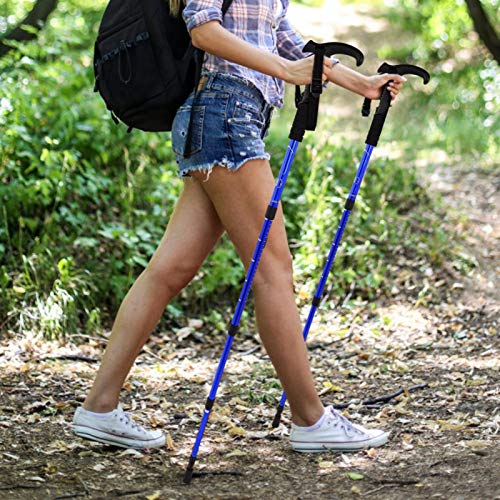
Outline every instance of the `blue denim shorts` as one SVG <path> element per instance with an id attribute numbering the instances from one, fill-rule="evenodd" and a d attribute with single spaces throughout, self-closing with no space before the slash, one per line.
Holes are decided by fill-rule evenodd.
<path id="1" fill-rule="evenodd" d="M 263 139 L 267 134 L 273 109 L 264 99 L 260 91 L 249 81 L 229 74 L 217 73 L 206 73 L 202 87 L 199 91 L 193 107 L 194 91 L 179 109 L 175 117 L 172 128 L 172 145 L 178 167 L 178 174 L 182 177 L 189 177 L 189 172 L 196 171 L 207 172 L 207 178 L 214 166 L 221 165 L 234 172 L 248 161 L 254 159 L 269 159 L 270 155 L 266 153 Z M 191 110 L 193 109 L 191 153 L 190 158 L 183 157 Z"/>

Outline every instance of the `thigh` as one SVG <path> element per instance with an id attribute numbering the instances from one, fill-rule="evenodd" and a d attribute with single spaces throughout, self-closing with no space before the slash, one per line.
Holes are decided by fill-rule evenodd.
<path id="1" fill-rule="evenodd" d="M 169 278 L 174 274 L 191 274 L 195 273 L 224 231 L 223 226 L 213 204 L 197 180 L 193 178 L 185 179 L 183 190 L 177 202 L 164 235 L 148 266 Z"/>
<path id="2" fill-rule="evenodd" d="M 259 159 L 249 161 L 234 173 L 223 167 L 215 167 L 207 180 L 200 182 L 213 204 L 246 269 L 248 269 L 264 219 L 265 213 L 273 192 L 275 181 L 268 161 Z M 278 271 L 291 271 L 291 257 L 288 245 L 281 204 L 280 204 L 269 233 L 265 251 L 262 255 L 261 262 L 259 266 L 260 274 L 268 275 Z M 192 172 L 193 176 L 201 180 L 205 179 L 206 175 L 198 172 Z"/>

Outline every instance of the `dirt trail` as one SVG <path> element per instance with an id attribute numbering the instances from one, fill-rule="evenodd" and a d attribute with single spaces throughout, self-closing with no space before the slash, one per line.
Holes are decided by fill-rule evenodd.
<path id="1" fill-rule="evenodd" d="M 290 452 L 287 442 L 288 410 L 279 431 L 271 431 L 269 426 L 280 391 L 268 359 L 252 334 L 243 331 L 233 349 L 215 409 L 200 452 L 197 470 L 206 473 L 187 487 L 180 483 L 224 338 L 213 334 L 208 325 L 192 323 L 188 331 L 156 333 L 148 343 L 123 390 L 122 403 L 147 425 L 159 428 L 170 436 L 169 447 L 149 452 L 136 452 L 88 443 L 73 437 L 68 427 L 75 409 L 82 401 L 93 378 L 106 338 L 75 337 L 75 344 L 50 343 L 24 337 L 14 337 L 0 343 L 0 499 L 112 498 L 163 499 L 191 498 L 306 499 L 328 498 L 421 499 L 498 499 L 500 453 L 496 439 L 500 423 L 498 415 L 498 229 L 498 177 L 474 169 L 446 170 L 447 159 L 443 156 L 439 169 L 430 170 L 427 162 L 422 168 L 451 209 L 463 214 L 463 230 L 470 232 L 465 251 L 477 259 L 478 265 L 467 279 L 451 268 L 432 278 L 434 283 L 443 282 L 441 300 L 422 305 L 410 291 L 406 299 L 319 314 L 311 333 L 310 349 L 313 369 L 326 402 L 339 403 L 392 393 L 396 388 L 428 383 L 429 387 L 410 394 L 404 393 L 390 403 L 366 407 L 354 404 L 346 411 L 354 420 L 392 430 L 391 442 L 381 449 L 352 454 L 301 455 Z M 297 5 L 291 7 L 291 20 L 305 35 L 329 39 L 333 30 L 337 40 L 356 43 L 374 57 L 387 24 L 372 17 L 370 10 L 327 0 L 321 12 Z"/>
<path id="2" fill-rule="evenodd" d="M 374 7 L 360 5 L 354 2 L 350 6 L 339 0 L 326 0 L 321 8 L 314 8 L 292 3 L 289 8 L 288 15 L 291 23 L 301 34 L 306 40 L 311 38 L 317 41 L 336 41 L 353 44 L 363 51 L 366 57 L 366 70 L 371 71 L 376 70 L 376 62 L 372 62 L 377 56 L 376 52 L 382 43 L 390 43 L 397 35 L 391 32 L 390 24 L 384 19 L 374 17 Z"/>
<path id="3" fill-rule="evenodd" d="M 360 71 L 366 74 L 375 74 L 377 69 L 381 62 L 378 58 L 377 51 L 383 44 L 392 44 L 397 38 L 397 33 L 392 29 L 387 20 L 374 16 L 375 12 L 371 5 L 360 5 L 354 2 L 349 5 L 339 0 L 326 0 L 321 8 L 314 9 L 300 4 L 291 4 L 289 10 L 290 23 L 299 31 L 305 40 L 312 39 L 319 41 L 337 41 L 351 44 L 361 50 L 365 56 L 365 60 Z M 357 107 L 361 108 L 361 98 L 337 86 L 334 91 L 327 91 L 322 98 L 321 113 L 335 116 L 338 121 L 338 130 L 342 130 L 346 124 L 357 133 L 349 136 L 353 138 L 359 138 L 358 134 L 365 132 L 367 126 L 365 120 L 355 119 L 360 117 L 360 112 L 353 114 L 353 110 Z M 346 65 L 355 68 L 355 63 L 351 58 L 344 56 L 339 56 Z"/>

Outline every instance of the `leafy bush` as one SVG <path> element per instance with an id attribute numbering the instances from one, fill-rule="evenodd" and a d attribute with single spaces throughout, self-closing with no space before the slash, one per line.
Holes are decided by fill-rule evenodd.
<path id="1" fill-rule="evenodd" d="M 83 329 L 88 331 L 109 326 L 121 300 L 154 251 L 162 235 L 182 185 L 177 176 L 168 134 L 129 134 L 114 125 L 98 96 L 92 93 L 93 81 L 90 49 L 104 3 L 74 0 L 62 2 L 37 41 L 23 44 L 0 61 L 0 200 L 0 323 L 15 329 L 36 331 L 52 338 Z M 412 169 L 374 158 L 352 217 L 331 282 L 331 293 L 345 294 L 355 281 L 356 293 L 367 298 L 385 292 L 396 270 L 387 264 L 398 254 L 417 255 L 422 262 L 439 263 L 443 255 L 440 238 L 428 237 L 433 224 L 437 235 L 441 233 L 438 204 L 420 186 Z M 362 152 L 345 148 L 333 150 L 328 136 L 309 136 L 300 149 L 283 198 L 286 222 L 294 252 L 298 282 L 314 284 L 336 228 L 355 170 L 353 159 Z M 221 327 L 221 314 L 211 311 L 214 304 L 235 303 L 244 271 L 231 244 L 224 238 L 193 282 L 168 309 L 170 318 L 179 318 L 186 303 L 193 314 L 205 314 Z M 269 141 L 274 168 L 278 170 L 287 142 L 286 132 L 289 126 L 284 114 L 273 125 Z"/>
<path id="2" fill-rule="evenodd" d="M 417 177 L 416 169 L 379 156 L 376 150 L 367 170 L 329 279 L 329 289 L 332 296 L 342 298 L 353 288 L 359 298 L 369 298 L 388 293 L 399 270 L 394 264 L 394 259 L 399 259 L 402 265 L 411 265 L 412 260 L 420 260 L 422 265 L 439 267 L 453 249 L 445 246 L 447 231 L 442 222 L 444 213 L 437 198 L 430 196 Z M 307 301 L 316 287 L 344 208 L 344 204 L 354 179 L 363 150 L 334 146 L 334 139 L 325 133 L 308 137 L 298 152 L 283 198 L 287 229 L 294 255 L 295 270 L 298 283 L 308 283 Z M 323 121 L 320 128 L 328 129 L 329 125 Z M 277 171 L 279 165 L 277 156 L 274 166 Z M 286 138 L 281 136 L 280 144 L 285 144 Z M 275 127 L 275 133 L 284 128 Z"/>

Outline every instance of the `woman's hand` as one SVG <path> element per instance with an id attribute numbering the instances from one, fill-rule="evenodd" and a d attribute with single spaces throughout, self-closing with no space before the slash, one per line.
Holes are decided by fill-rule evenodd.
<path id="1" fill-rule="evenodd" d="M 346 89 L 356 93 L 364 97 L 375 100 L 380 98 L 383 86 L 388 82 L 391 81 L 388 88 L 392 99 L 395 99 L 402 87 L 403 83 L 407 81 L 406 78 L 396 74 L 387 74 L 370 76 L 366 76 L 348 67 L 341 64 L 336 64 L 331 68 L 326 70 L 326 75 L 331 82 L 341 86 Z"/>
<path id="2" fill-rule="evenodd" d="M 387 82 L 390 82 L 388 88 L 391 95 L 391 99 L 394 100 L 403 86 L 403 83 L 407 81 L 405 77 L 395 74 L 385 74 L 381 75 L 375 75 L 367 78 L 367 85 L 363 96 L 372 99 L 380 99 L 382 88 Z"/>

